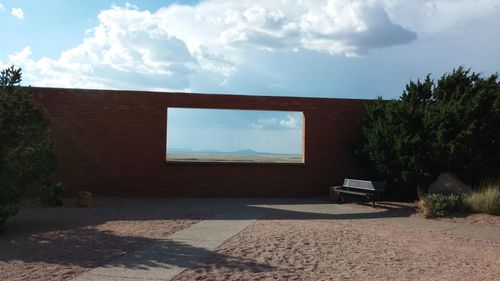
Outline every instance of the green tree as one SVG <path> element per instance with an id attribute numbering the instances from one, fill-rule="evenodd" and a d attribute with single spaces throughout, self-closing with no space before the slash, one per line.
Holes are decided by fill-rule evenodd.
<path id="1" fill-rule="evenodd" d="M 429 74 L 423 81 L 409 82 L 399 99 L 386 101 L 379 98 L 367 108 L 361 131 L 361 141 L 354 151 L 371 168 L 375 175 L 388 181 L 388 191 L 395 194 L 415 196 L 417 186 L 426 187 L 441 172 L 453 172 L 466 182 L 474 184 L 483 179 L 497 176 L 500 172 L 500 83 L 497 73 L 484 79 L 481 75 L 460 67 L 434 81 Z"/>
<path id="2" fill-rule="evenodd" d="M 0 72 L 0 230 L 2 230 L 6 219 L 16 213 L 22 197 L 34 188 L 48 183 L 48 177 L 55 168 L 56 160 L 49 134 L 49 122 L 44 116 L 44 110 L 33 103 L 30 87 L 20 87 L 22 73 L 20 68 L 16 70 L 13 66 Z"/>

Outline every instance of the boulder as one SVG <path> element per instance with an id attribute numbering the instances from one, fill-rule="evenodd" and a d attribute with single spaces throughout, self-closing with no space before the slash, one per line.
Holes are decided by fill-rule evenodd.
<path id="1" fill-rule="evenodd" d="M 434 193 L 455 194 L 466 194 L 472 192 L 471 187 L 463 183 L 457 176 L 452 173 L 443 173 L 439 175 L 436 181 L 435 181 L 429 186 L 428 193 Z"/>
<path id="2" fill-rule="evenodd" d="M 92 193 L 84 191 L 80 191 L 79 193 L 78 191 L 77 202 L 77 206 L 82 207 L 91 207 L 93 199 L 92 198 Z"/>

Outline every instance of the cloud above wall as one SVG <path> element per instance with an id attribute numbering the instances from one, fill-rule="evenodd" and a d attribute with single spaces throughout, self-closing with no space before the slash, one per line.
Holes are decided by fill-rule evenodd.
<path id="1" fill-rule="evenodd" d="M 15 17 L 19 19 L 24 19 L 24 11 L 20 8 L 12 7 L 11 10 L 11 14 Z M 1 6 L 0 9 L 3 9 L 4 8 L 2 4 L 2 8 Z"/>
<path id="2" fill-rule="evenodd" d="M 483 23 L 487 23 L 489 19 L 495 19 L 498 25 L 500 9 L 500 2 L 497 0 L 428 0 L 410 1 L 392 0 L 383 0 L 384 8 L 391 19 L 419 33 L 440 33 L 445 32 L 452 33 L 469 28 L 473 28 Z"/>
<path id="3" fill-rule="evenodd" d="M 30 46 L 10 56 L 8 62 L 25 68 L 25 75 L 32 84 L 42 86 L 99 88 L 129 88 L 179 90 L 190 90 L 190 77 L 195 73 L 203 73 L 209 76 L 218 77 L 221 81 L 239 71 L 242 61 L 242 54 L 247 50 L 263 50 L 271 52 L 290 52 L 313 51 L 332 56 L 360 57 L 375 49 L 410 43 L 416 39 L 416 33 L 392 21 L 388 15 L 381 1 L 332 0 L 272 1 L 233 1 L 209 0 L 193 5 L 173 4 L 153 12 L 141 10 L 132 5 L 114 6 L 99 13 L 97 25 L 87 31 L 81 44 L 65 51 L 57 58 L 32 59 Z"/>
<path id="4" fill-rule="evenodd" d="M 198 44 L 203 44 L 219 46 L 236 49 L 241 48 L 257 48 L 271 51 L 284 50 L 290 50 L 297 51 L 303 49 L 319 51 L 334 55 L 358 56 L 374 48 L 380 48 L 409 43 L 416 38 L 416 34 L 393 22 L 389 18 L 380 1 L 359 1 L 332 0 L 328 1 L 242 1 L 238 3 L 233 3 L 225 1 L 205 1 L 196 6 L 172 6 L 158 12 L 165 15 L 170 25 L 175 26 L 179 23 L 178 19 L 184 20 L 188 16 L 197 26 L 211 25 L 208 36 L 196 36 L 199 40 L 191 40 L 189 32 L 185 39 L 193 42 L 192 47 L 196 48 Z"/>

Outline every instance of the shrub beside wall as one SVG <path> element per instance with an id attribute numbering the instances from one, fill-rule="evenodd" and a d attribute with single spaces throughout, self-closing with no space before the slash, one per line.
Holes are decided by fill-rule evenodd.
<path id="1" fill-rule="evenodd" d="M 473 192 L 468 194 L 442 194 L 438 193 L 426 194 L 419 193 L 420 198 L 417 205 L 418 211 L 428 218 L 444 217 L 457 212 L 466 211 L 471 211 L 475 213 L 483 213 L 495 215 L 500 215 L 500 180 L 488 180 L 477 186 Z"/>
<path id="2" fill-rule="evenodd" d="M 418 209 L 425 217 L 429 218 L 444 217 L 457 212 L 463 211 L 465 208 L 464 199 L 464 195 L 452 194 L 442 194 L 437 193 L 433 194 L 422 195 L 418 203 Z"/>
<path id="3" fill-rule="evenodd" d="M 56 159 L 53 151 L 49 133 L 49 122 L 43 117 L 44 110 L 32 102 L 32 96 L 29 88 L 20 88 L 21 76 L 21 69 L 16 69 L 12 67 L 0 72 L 0 231 L 2 230 L 5 220 L 16 213 L 20 201 L 25 194 L 32 189 L 47 181 L 50 174 L 55 168 Z"/>
<path id="4" fill-rule="evenodd" d="M 416 186 L 426 186 L 442 172 L 453 172 L 462 180 L 473 185 L 486 178 L 496 177 L 500 168 L 500 133 L 498 126 L 500 122 L 500 83 L 497 73 L 486 78 L 461 67 L 435 81 L 429 75 L 422 81 L 410 81 L 400 99 L 385 101 L 380 98 L 366 109 L 367 113 L 362 126 L 360 142 L 355 149 L 356 155 L 370 167 L 375 176 L 388 182 L 387 189 L 389 193 L 416 197 Z"/>

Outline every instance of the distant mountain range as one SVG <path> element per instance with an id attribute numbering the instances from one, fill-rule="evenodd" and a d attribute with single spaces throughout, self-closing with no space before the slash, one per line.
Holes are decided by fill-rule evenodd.
<path id="1" fill-rule="evenodd" d="M 167 152 L 174 153 L 187 153 L 192 154 L 190 153 L 211 154 L 221 154 L 242 155 L 294 155 L 296 154 L 277 153 L 263 152 L 257 151 L 250 149 L 245 149 L 234 151 L 228 151 L 206 150 L 197 150 L 182 148 L 168 148 Z"/>

